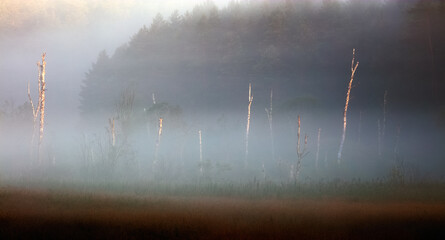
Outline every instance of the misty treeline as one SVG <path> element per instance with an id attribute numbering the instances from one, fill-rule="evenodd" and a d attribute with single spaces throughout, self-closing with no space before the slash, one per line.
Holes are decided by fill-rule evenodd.
<path id="1" fill-rule="evenodd" d="M 341 98 L 345 91 L 343 83 L 347 73 L 351 49 L 356 47 L 358 58 L 362 64 L 359 74 L 360 81 L 355 91 L 357 105 L 362 108 L 380 106 L 380 101 L 375 101 L 387 90 L 395 108 L 401 110 L 427 109 L 437 111 L 444 102 L 444 87 L 445 70 L 441 67 L 445 59 L 445 33 L 442 29 L 445 24 L 445 3 L 441 1 L 426 0 L 398 1 L 373 1 L 353 0 L 345 2 L 333 1 L 324 1 L 320 4 L 310 1 L 233 1 L 220 10 L 210 0 L 197 6 L 193 10 L 182 13 L 175 11 L 169 16 L 157 15 L 150 25 L 142 27 L 127 43 L 118 48 L 112 56 L 102 52 L 84 80 L 81 94 L 81 110 L 84 115 L 105 108 L 110 109 L 123 86 L 136 88 L 142 104 L 148 103 L 151 91 L 177 102 L 224 107 L 240 99 L 226 98 L 234 90 L 238 96 L 249 82 L 256 84 L 256 91 L 266 95 L 270 87 L 284 100 L 303 95 L 318 99 L 325 107 L 342 106 Z"/>
<path id="2" fill-rule="evenodd" d="M 347 2 L 327 1 L 233 1 L 220 10 L 209 0 L 184 13 L 174 11 L 168 18 L 158 14 L 148 27 L 144 26 L 112 55 L 102 52 L 85 76 L 80 94 L 80 122 L 75 129 L 65 129 L 63 116 L 48 118 L 43 147 L 45 159 L 39 164 L 29 151 L 32 129 L 32 110 L 29 103 L 16 107 L 8 101 L 2 109 L 1 121 L 2 159 L 4 166 L 16 164 L 18 169 L 53 169 L 61 178 L 78 177 L 83 180 L 146 180 L 172 182 L 203 181 L 207 182 L 256 180 L 286 182 L 338 178 L 386 178 L 398 182 L 425 177 L 442 177 L 444 135 L 439 126 L 445 124 L 444 91 L 444 41 L 445 6 L 442 1 L 374 1 L 352 0 Z M 355 60 L 360 62 L 351 91 L 347 130 L 342 120 L 351 69 L 352 48 L 356 49 Z M 47 79 L 49 92 L 52 79 Z M 51 116 L 51 108 L 45 112 Z"/>
<path id="3" fill-rule="evenodd" d="M 175 10 L 170 16 L 157 15 L 149 26 L 144 26 L 111 56 L 103 50 L 84 79 L 80 96 L 80 109 L 83 120 L 97 119 L 98 115 L 113 112 L 122 92 L 131 90 L 134 95 L 134 122 L 143 122 L 149 115 L 151 128 L 155 130 L 158 120 L 151 111 L 141 112 L 150 108 L 153 92 L 167 106 L 174 106 L 182 113 L 173 120 L 181 123 L 179 128 L 187 138 L 185 149 L 196 149 L 197 129 L 203 129 L 203 139 L 213 139 L 204 143 L 210 160 L 239 164 L 243 157 L 240 153 L 243 139 L 248 143 L 249 129 L 246 136 L 242 136 L 246 108 L 251 104 L 246 91 L 250 82 L 253 86 L 252 124 L 249 162 L 253 162 L 257 172 L 272 171 L 261 166 L 265 158 L 279 165 L 271 173 L 282 177 L 300 162 L 313 170 L 323 166 L 333 165 L 341 134 L 341 114 L 343 110 L 352 49 L 357 48 L 356 58 L 361 62 L 353 85 L 346 155 L 351 173 L 360 168 L 373 177 L 385 174 L 391 167 L 393 175 L 399 175 L 410 161 L 415 163 L 410 168 L 429 168 L 443 160 L 439 147 L 443 140 L 443 135 L 435 129 L 444 124 L 444 83 L 445 71 L 440 67 L 445 61 L 445 32 L 441 30 L 445 23 L 445 4 L 441 1 L 369 1 L 353 0 L 345 2 L 333 1 L 234 1 L 220 9 L 212 1 L 207 1 L 184 13 Z M 297 142 L 297 115 L 302 116 L 302 136 L 308 133 L 311 160 L 302 161 L 294 155 Z M 263 109 L 269 107 L 269 93 L 273 88 L 275 120 L 267 131 L 267 116 Z M 164 132 L 168 135 L 171 118 L 164 117 Z M 321 152 L 317 148 L 318 128 L 321 128 Z M 427 164 L 418 162 L 427 157 Z M 305 176 L 315 177 L 313 172 Z M 348 175 L 338 172 L 333 175 Z"/>

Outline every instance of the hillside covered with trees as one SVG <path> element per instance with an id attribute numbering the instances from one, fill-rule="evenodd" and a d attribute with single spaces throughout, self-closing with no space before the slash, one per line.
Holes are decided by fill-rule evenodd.
<path id="1" fill-rule="evenodd" d="M 272 87 L 278 100 L 282 105 L 291 104 L 293 98 L 315 99 L 323 108 L 342 107 L 349 73 L 352 48 L 356 49 L 356 57 L 360 64 L 353 93 L 354 103 L 359 108 L 381 108 L 384 92 L 388 91 L 388 97 L 394 109 L 404 110 L 433 110 L 436 114 L 444 103 L 445 97 L 442 93 L 445 89 L 445 69 L 441 67 L 445 61 L 445 30 L 445 2 L 430 0 L 392 1 L 373 1 L 353 0 L 342 2 L 333 0 L 316 3 L 309 1 L 270 1 L 232 2 L 220 10 L 211 0 L 197 6 L 193 10 L 182 13 L 176 11 L 167 17 L 158 14 L 149 26 L 144 26 L 112 55 L 102 52 L 84 79 L 81 94 L 81 111 L 84 116 L 98 111 L 111 112 L 122 92 L 129 89 L 135 92 L 135 105 L 142 107 L 150 105 L 153 92 L 165 101 L 179 105 L 185 109 L 218 108 L 232 108 L 245 102 L 248 83 L 252 82 L 257 104 L 267 105 L 269 91 Z"/>

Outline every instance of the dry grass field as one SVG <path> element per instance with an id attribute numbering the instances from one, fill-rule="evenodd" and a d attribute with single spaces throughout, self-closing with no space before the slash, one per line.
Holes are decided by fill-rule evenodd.
<path id="1" fill-rule="evenodd" d="M 62 239 L 188 239 L 425 239 L 430 238 L 445 239 L 445 203 L 440 201 L 429 201 L 355 200 L 331 197 L 314 199 L 308 198 L 277 198 L 271 197 L 263 198 L 195 196 L 155 196 L 64 191 L 43 189 L 39 190 L 5 187 L 0 190 L 0 239 Z"/>

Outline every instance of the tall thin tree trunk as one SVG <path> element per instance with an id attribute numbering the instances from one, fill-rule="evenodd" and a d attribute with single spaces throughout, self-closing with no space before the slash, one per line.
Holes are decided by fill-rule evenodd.
<path id="1" fill-rule="evenodd" d="M 45 107 L 45 103 L 46 99 L 45 94 L 46 88 L 45 77 L 46 71 L 45 73 L 46 65 L 46 60 L 45 62 L 46 53 L 42 53 L 42 62 L 43 63 L 39 64 L 40 70 L 40 79 L 39 83 L 40 91 L 39 90 L 40 95 L 39 100 L 40 98 L 40 118 L 39 135 L 38 152 L 39 164 L 42 164 L 41 154 L 43 139 L 44 131 Z"/>
<path id="2" fill-rule="evenodd" d="M 308 139 L 306 134 L 305 133 L 304 143 L 304 147 L 302 151 L 301 149 L 300 142 L 301 124 L 300 117 L 298 114 L 298 120 L 297 139 L 297 162 L 295 168 L 295 180 L 296 180 L 299 174 L 301 167 L 302 159 L 306 156 L 307 152 L 307 141 Z"/>
<path id="3" fill-rule="evenodd" d="M 155 147 L 155 158 L 153 164 L 153 169 L 155 168 L 158 162 L 158 154 L 161 141 L 162 132 L 163 122 L 163 118 L 159 118 L 159 124 L 158 135 Z"/>
<path id="4" fill-rule="evenodd" d="M 37 148 L 38 154 L 38 159 L 39 165 L 41 162 L 40 150 L 43 138 L 44 124 L 45 90 L 45 73 L 46 63 L 45 58 L 46 54 L 44 52 L 42 55 L 42 62 L 37 62 L 38 72 L 38 98 L 37 105 L 35 107 L 31 97 L 30 88 L 30 84 L 28 81 L 28 97 L 31 105 L 33 117 L 33 129 L 31 141 L 31 147 L 30 154 L 32 159 L 34 155 L 34 142 L 35 136 L 37 129 L 37 119 L 40 113 L 39 126 L 39 140 Z"/>
<path id="5" fill-rule="evenodd" d="M 347 120 L 347 113 L 352 85 L 352 83 L 354 79 L 354 75 L 358 66 L 359 62 L 355 63 L 355 49 L 353 49 L 353 54 L 351 66 L 351 75 L 348 87 L 347 95 L 346 96 L 346 100 L 343 117 L 343 129 L 341 141 L 338 153 L 337 163 L 339 164 L 341 163 L 343 147 L 345 139 L 346 134 Z"/>
<path id="6" fill-rule="evenodd" d="M 253 97 L 251 89 L 251 83 L 249 83 L 249 100 L 248 105 L 247 122 L 246 130 L 245 147 L 245 166 L 247 166 L 248 156 L 249 135 L 250 129 L 251 108 L 251 106 L 253 101 Z"/>

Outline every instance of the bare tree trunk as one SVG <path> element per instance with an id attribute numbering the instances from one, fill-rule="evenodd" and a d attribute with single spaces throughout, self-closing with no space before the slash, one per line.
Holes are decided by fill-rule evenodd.
<path id="1" fill-rule="evenodd" d="M 45 62 L 46 53 L 42 53 L 42 64 L 38 63 L 38 65 L 40 69 L 39 91 L 40 111 L 40 118 L 39 135 L 38 156 L 39 160 L 39 164 L 42 164 L 41 151 L 43 141 L 43 137 L 45 122 L 45 100 L 46 102 L 45 93 L 46 89 L 45 76 L 46 60 Z"/>
<path id="2" fill-rule="evenodd" d="M 299 175 L 299 171 L 300 173 L 302 159 L 307 155 L 307 139 L 308 139 L 307 135 L 305 135 L 304 142 L 304 147 L 302 151 L 300 145 L 300 140 L 301 124 L 300 117 L 298 114 L 298 120 L 297 139 L 297 162 L 295 168 L 295 181 Z"/>
<path id="3" fill-rule="evenodd" d="M 155 158 L 153 162 L 153 171 L 158 162 L 158 156 L 159 148 L 161 141 L 162 132 L 163 122 L 163 118 L 159 118 L 159 123 L 158 136 L 155 147 Z"/>
<path id="4" fill-rule="evenodd" d="M 250 127 L 251 110 L 251 106 L 253 101 L 253 97 L 251 89 L 251 85 L 249 82 L 249 100 L 248 107 L 247 122 L 246 131 L 245 148 L 245 166 L 247 166 L 248 154 L 249 137 Z"/>
<path id="5" fill-rule="evenodd" d="M 355 53 L 355 49 L 353 49 L 353 54 L 351 66 L 351 75 L 348 87 L 348 89 L 346 97 L 346 101 L 344 110 L 343 123 L 343 129 L 341 141 L 338 153 L 337 163 L 340 164 L 341 162 L 343 146 L 344 144 L 346 132 L 347 122 L 347 113 L 352 85 L 353 79 L 354 79 L 354 75 L 358 66 L 359 62 L 355 63 Z"/>

